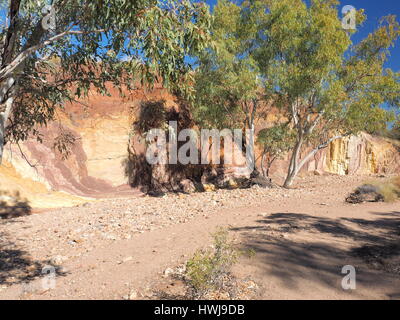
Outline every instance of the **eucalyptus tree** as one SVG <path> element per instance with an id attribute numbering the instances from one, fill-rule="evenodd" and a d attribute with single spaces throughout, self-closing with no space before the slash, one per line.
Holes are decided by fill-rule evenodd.
<path id="1" fill-rule="evenodd" d="M 272 126 L 261 130 L 260 131 L 257 136 L 257 143 L 261 150 L 261 160 L 260 164 L 262 173 L 265 178 L 270 177 L 270 170 L 272 166 L 275 161 L 282 158 L 293 148 L 295 137 L 295 133 L 293 129 L 289 126 L 289 123 L 281 121 L 281 122 L 276 123 Z"/>
<path id="2" fill-rule="evenodd" d="M 296 140 L 291 151 L 291 159 L 284 187 L 289 187 L 300 170 L 319 150 L 328 146 L 331 142 L 344 136 L 365 131 L 372 132 L 386 126 L 387 122 L 392 119 L 390 112 L 382 108 L 383 103 L 390 107 L 400 107 L 400 74 L 384 67 L 389 55 L 390 49 L 395 43 L 400 34 L 400 27 L 394 16 L 383 17 L 376 31 L 357 43 L 353 43 L 352 38 L 354 31 L 344 29 L 339 16 L 339 2 L 335 0 L 312 0 L 309 4 L 301 0 L 258 0 L 247 2 L 248 10 L 263 14 L 258 30 L 257 60 L 264 80 L 271 85 L 265 87 L 270 90 L 276 106 L 280 107 L 289 118 L 296 133 Z M 367 17 L 361 9 L 356 15 L 359 28 Z"/>
<path id="3" fill-rule="evenodd" d="M 5 141 L 17 141 L 26 139 L 30 133 L 41 139 L 37 129 L 37 125 L 44 125 L 53 119 L 57 108 L 62 108 L 66 102 L 78 99 L 88 94 L 89 90 L 95 90 L 102 94 L 108 94 L 108 83 L 122 90 L 133 90 L 139 81 L 150 85 L 159 81 L 175 92 L 190 98 L 192 96 L 190 67 L 186 62 L 186 56 L 195 54 L 205 46 L 209 38 L 210 16 L 208 7 L 202 3 L 193 3 L 189 0 L 174 1 L 170 0 L 56 0 L 47 2 L 43 0 L 2 0 L 0 5 L 1 15 L 5 19 L 0 27 L 1 46 L 0 51 L 0 160 L 2 156 Z"/>
<path id="4" fill-rule="evenodd" d="M 250 129 L 254 126 L 254 122 L 261 112 L 262 107 L 261 102 L 263 98 L 262 84 L 257 63 L 252 53 L 252 49 L 257 30 L 256 20 L 244 18 L 242 7 L 228 0 L 219 0 L 214 9 L 211 30 L 212 43 L 199 58 L 195 76 L 195 82 L 196 96 L 193 111 L 196 119 L 201 126 L 221 129 L 226 128 L 246 128 Z"/>

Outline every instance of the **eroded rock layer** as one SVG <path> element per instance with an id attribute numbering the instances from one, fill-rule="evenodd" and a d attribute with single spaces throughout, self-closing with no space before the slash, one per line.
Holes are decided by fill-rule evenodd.
<path id="1" fill-rule="evenodd" d="M 172 107 L 175 103 L 174 98 L 161 88 L 156 88 L 151 92 L 146 92 L 139 90 L 123 100 L 116 90 L 111 90 L 111 97 L 92 94 L 85 102 L 66 105 L 64 112 L 59 112 L 57 120 L 41 130 L 43 137 L 43 143 L 39 143 L 34 138 L 18 145 L 7 145 L 3 163 L 0 167 L 0 193 L 9 195 L 18 192 L 21 199 L 28 199 L 32 206 L 38 208 L 46 208 L 75 205 L 93 199 L 139 194 L 139 189 L 132 188 L 129 184 L 129 156 L 128 147 L 131 139 L 134 134 L 132 124 L 142 101 L 165 101 L 165 105 Z M 54 147 L 55 138 L 62 133 L 70 133 L 76 140 L 66 161 Z M 137 148 L 140 153 L 140 142 Z"/>
<path id="2" fill-rule="evenodd" d="M 42 131 L 43 137 L 43 144 L 32 139 L 18 145 L 7 145 L 3 164 L 0 168 L 0 196 L 6 197 L 12 195 L 27 199 L 34 208 L 45 208 L 74 205 L 95 199 L 140 194 L 139 189 L 135 188 L 145 177 L 145 169 L 131 164 L 132 156 L 143 157 L 143 141 L 134 129 L 134 124 L 140 113 L 140 106 L 143 101 L 162 101 L 166 109 L 177 113 L 180 105 L 175 98 L 159 87 L 150 92 L 138 91 L 123 100 L 115 90 L 111 91 L 112 95 L 108 97 L 92 94 L 84 103 L 66 105 L 64 112 L 60 113 L 57 120 Z M 400 172 L 400 147 L 391 141 L 365 134 L 359 136 L 341 139 L 334 142 L 327 148 L 318 153 L 306 166 L 303 172 L 311 172 L 339 174 L 383 174 Z M 75 141 L 66 160 L 54 148 L 54 140 L 61 133 L 67 133 L 73 136 Z M 275 162 L 271 172 L 284 175 L 287 167 L 287 159 Z"/>

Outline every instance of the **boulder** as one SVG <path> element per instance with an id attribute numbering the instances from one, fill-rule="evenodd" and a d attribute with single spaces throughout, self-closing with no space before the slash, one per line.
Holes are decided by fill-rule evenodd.
<path id="1" fill-rule="evenodd" d="M 256 185 L 263 188 L 273 188 L 274 186 L 274 185 L 271 180 L 271 179 L 263 177 L 264 176 L 259 175 L 259 176 L 251 178 L 250 179 L 250 186 L 254 186 Z"/>
<path id="2" fill-rule="evenodd" d="M 185 179 L 180 182 L 180 187 L 183 192 L 188 194 L 196 192 L 196 187 L 194 183 L 190 180 L 189 179 Z"/>
<path id="3" fill-rule="evenodd" d="M 367 184 L 366 184 L 357 188 L 354 193 L 350 194 L 346 199 L 346 202 L 356 204 L 354 203 L 373 202 L 380 202 L 384 201 L 384 198 L 380 192 L 378 187 L 373 185 Z"/>
<path id="4" fill-rule="evenodd" d="M 217 188 L 216 187 L 215 185 L 210 183 L 211 184 L 202 184 L 202 186 L 205 192 L 215 192 Z"/>
<path id="5" fill-rule="evenodd" d="M 241 183 L 242 187 L 246 187 L 249 188 L 254 186 L 258 186 L 264 188 L 272 188 L 275 186 L 270 178 L 266 178 L 260 174 L 259 170 L 254 170 L 251 174 L 249 179 L 241 179 Z"/>

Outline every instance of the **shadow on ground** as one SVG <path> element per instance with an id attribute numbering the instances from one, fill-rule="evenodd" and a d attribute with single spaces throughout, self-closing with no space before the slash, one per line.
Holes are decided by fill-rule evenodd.
<path id="1" fill-rule="evenodd" d="M 28 200 L 22 198 L 18 192 L 13 194 L 9 194 L 8 192 L 4 192 L 0 191 L 0 219 L 9 219 L 27 215 L 31 214 L 32 210 L 29 204 Z"/>
<path id="2" fill-rule="evenodd" d="M 277 277 L 288 288 L 294 289 L 307 282 L 311 288 L 315 282 L 331 287 L 341 289 L 341 281 L 344 275 L 341 274 L 342 267 L 349 264 L 355 266 L 357 271 L 357 283 L 369 286 L 378 286 L 387 288 L 394 291 L 387 294 L 389 298 L 400 298 L 395 286 L 383 276 L 387 275 L 392 279 L 400 276 L 400 211 L 385 213 L 373 213 L 377 218 L 373 220 L 346 218 L 333 219 L 301 213 L 274 213 L 258 221 L 258 225 L 241 228 L 232 228 L 232 230 L 241 232 L 244 239 L 244 243 L 247 248 L 252 249 L 256 252 L 256 265 L 267 275 Z"/>
<path id="3" fill-rule="evenodd" d="M 49 267 L 54 269 L 56 276 L 64 276 L 67 274 L 59 270 L 60 267 L 49 261 L 35 261 L 30 257 L 29 253 L 20 248 L 14 243 L 10 241 L 7 233 L 0 231 L 0 286 L 6 286 L 16 284 L 26 284 L 34 280 L 45 276 L 49 271 Z M 6 224 L 0 224 L 1 227 L 6 227 Z"/>

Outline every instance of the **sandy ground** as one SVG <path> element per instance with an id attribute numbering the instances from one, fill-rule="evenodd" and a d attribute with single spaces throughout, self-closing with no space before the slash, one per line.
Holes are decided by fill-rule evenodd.
<path id="1" fill-rule="evenodd" d="M 211 244 L 210 232 L 221 226 L 228 227 L 243 247 L 255 249 L 255 257 L 242 259 L 233 272 L 240 278 L 250 277 L 260 286 L 258 297 L 262 299 L 400 299 L 400 271 L 393 264 L 400 255 L 397 245 L 400 243 L 400 203 L 370 203 L 351 205 L 344 202 L 345 196 L 369 177 L 318 176 L 299 179 L 295 190 L 275 189 L 221 190 L 216 192 L 188 195 L 169 195 L 161 198 L 141 197 L 125 199 L 110 199 L 74 207 L 0 221 L 0 299 L 120 299 L 133 291 L 151 290 L 161 280 L 164 270 L 182 264 L 198 249 Z M 341 286 L 343 265 L 353 265 L 357 272 L 357 288 L 346 292 Z M 47 278 L 40 274 L 45 265 L 55 266 L 57 271 L 53 290 L 42 289 Z"/>

